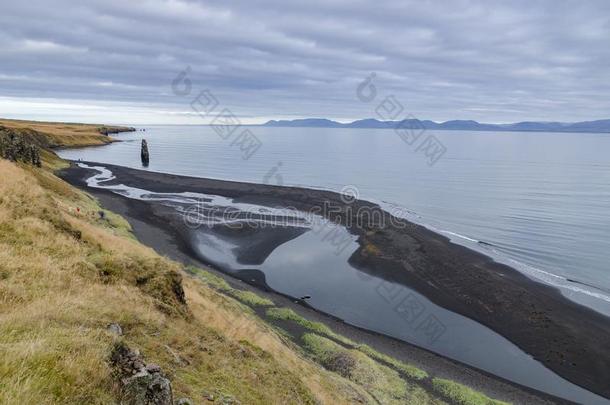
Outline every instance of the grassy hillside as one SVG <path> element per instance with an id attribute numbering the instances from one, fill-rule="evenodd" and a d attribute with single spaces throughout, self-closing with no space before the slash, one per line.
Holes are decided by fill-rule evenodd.
<path id="1" fill-rule="evenodd" d="M 113 133 L 130 131 L 135 129 L 130 127 L 110 126 L 86 124 L 58 123 L 29 121 L 0 119 L 0 128 L 5 128 L 18 130 L 22 133 L 32 136 L 37 136 L 38 133 L 43 135 L 38 137 L 38 142 L 43 143 L 51 147 L 69 147 L 82 146 L 101 145 L 109 143 L 113 141 L 108 135 Z"/>
<path id="2" fill-rule="evenodd" d="M 176 397 L 188 397 L 201 403 L 203 394 L 232 396 L 248 403 L 315 403 L 316 398 L 333 402 L 347 402 L 350 392 L 358 393 L 358 389 L 333 377 L 289 348 L 278 336 L 235 301 L 216 292 L 193 279 L 183 279 L 179 265 L 159 256 L 130 237 L 128 224 L 120 218 L 108 213 L 103 220 L 97 213 L 100 209 L 94 200 L 73 189 L 49 173 L 38 169 L 22 168 L 6 161 L 0 161 L 0 224 L 0 403 L 112 403 L 119 395 L 108 360 L 115 338 L 107 329 L 110 323 L 119 323 L 125 333 L 122 338 L 129 346 L 138 348 L 146 359 L 158 364 L 170 375 Z M 237 319 L 248 327 L 245 331 L 235 330 L 231 321 Z M 258 332 L 252 339 L 247 329 Z"/>
<path id="3" fill-rule="evenodd" d="M 63 163 L 48 149 L 42 168 L 0 159 L 0 403 L 64 404 L 95 404 L 118 403 L 125 393 L 110 358 L 118 344 L 138 351 L 146 362 L 159 365 L 172 383 L 174 398 L 189 398 L 195 403 L 289 404 L 406 403 L 429 404 L 492 404 L 499 403 L 456 383 L 434 379 L 424 371 L 398 361 L 336 334 L 325 325 L 306 320 L 295 313 L 251 292 L 236 289 L 204 269 L 188 268 L 159 255 L 136 241 L 126 220 L 101 208 L 95 199 L 59 179 L 51 171 Z M 45 131 L 14 129 L 42 148 Z M 71 137 L 72 145 L 77 144 L 77 132 L 86 126 L 77 125 L 58 137 Z M 108 327 L 112 324 L 119 324 L 123 334 L 117 334 Z M 95 134 L 83 136 L 86 144 Z"/>

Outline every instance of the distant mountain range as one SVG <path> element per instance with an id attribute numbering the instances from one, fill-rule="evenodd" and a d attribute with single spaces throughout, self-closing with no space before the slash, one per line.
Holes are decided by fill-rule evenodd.
<path id="1" fill-rule="evenodd" d="M 313 118 L 285 120 L 271 120 L 262 125 L 270 127 L 296 127 L 341 128 L 416 128 L 436 130 L 461 130 L 484 131 L 525 131 L 548 132 L 577 132 L 610 133 L 610 119 L 572 123 L 550 122 L 523 122 L 508 124 L 488 124 L 470 120 L 455 120 L 439 123 L 428 120 L 407 119 L 400 121 L 382 121 L 375 119 L 365 119 L 354 121 L 350 123 L 342 123 L 326 119 Z"/>

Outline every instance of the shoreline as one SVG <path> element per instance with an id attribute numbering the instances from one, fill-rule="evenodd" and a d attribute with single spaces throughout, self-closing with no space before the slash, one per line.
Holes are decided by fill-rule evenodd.
<path id="1" fill-rule="evenodd" d="M 468 317 L 496 331 L 519 346 L 547 367 L 567 379 L 594 392 L 607 394 L 603 380 L 608 370 L 608 359 L 602 356 L 609 350 L 577 350 L 582 349 L 595 349 L 609 332 L 608 318 L 569 301 L 555 289 L 531 280 L 516 270 L 495 262 L 486 256 L 450 242 L 448 238 L 409 222 L 405 229 L 392 226 L 381 229 L 349 227 L 350 232 L 358 236 L 360 247 L 350 258 L 350 263 L 362 270 L 391 281 L 405 283 L 441 306 Z M 103 164 L 112 170 L 122 183 L 134 185 L 156 192 L 173 192 L 194 191 L 225 196 L 243 202 L 253 202 L 270 206 L 282 204 L 306 210 L 327 201 L 342 209 L 324 215 L 340 223 L 347 223 L 345 205 L 337 193 L 303 188 L 271 186 L 196 178 L 141 171 Z M 72 167 L 61 174 L 63 178 L 82 188 L 84 169 Z M 565 365 L 577 353 L 581 367 L 572 366 L 573 370 L 565 370 Z M 367 254 L 363 246 L 375 246 L 380 252 L 374 255 Z M 371 207 L 376 205 L 363 201 L 354 201 L 354 206 Z M 549 351 L 558 353 L 559 362 L 548 356 Z M 88 191 L 95 194 L 101 191 L 84 186 Z M 595 329 L 582 328 L 583 323 Z M 558 345 L 566 354 L 559 352 Z"/>

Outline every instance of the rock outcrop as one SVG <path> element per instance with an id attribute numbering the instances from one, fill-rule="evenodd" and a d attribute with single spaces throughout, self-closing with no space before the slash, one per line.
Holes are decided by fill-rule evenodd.
<path id="1" fill-rule="evenodd" d="M 6 128 L 0 127 L 0 157 L 16 162 L 18 161 L 39 167 L 41 166 L 40 149 L 37 145 L 33 143 L 17 132 Z"/>
<path id="2" fill-rule="evenodd" d="M 144 166 L 148 166 L 149 162 L 149 152 L 147 144 L 147 141 L 144 139 L 142 139 L 141 150 L 141 159 L 142 163 Z"/>
<path id="3" fill-rule="evenodd" d="M 165 376 L 158 365 L 154 364 L 146 364 L 139 352 L 131 349 L 123 343 L 117 343 L 115 346 L 111 355 L 110 362 L 121 385 L 121 404 L 132 405 L 173 405 L 173 395 L 170 381 Z"/>
<path id="4" fill-rule="evenodd" d="M 120 325 L 116 323 L 112 323 L 108 325 L 107 330 L 113 334 L 117 336 L 121 336 L 124 334 Z"/>
<path id="5" fill-rule="evenodd" d="M 129 127 L 109 127 L 103 126 L 97 129 L 102 134 L 107 136 L 110 134 L 115 134 L 123 132 L 135 132 L 137 128 Z"/>

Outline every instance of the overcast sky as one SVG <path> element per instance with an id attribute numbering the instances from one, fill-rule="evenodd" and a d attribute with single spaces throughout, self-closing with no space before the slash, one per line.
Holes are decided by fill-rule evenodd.
<path id="1" fill-rule="evenodd" d="M 356 98 L 357 85 L 374 71 L 378 100 L 392 94 L 404 107 L 405 114 L 431 120 L 472 119 L 484 122 L 509 122 L 526 120 L 569 121 L 610 118 L 610 1 L 469 1 L 309 0 L 304 2 L 235 0 L 211 1 L 158 0 L 104 0 L 80 1 L 54 0 L 0 1 L 0 117 L 118 123 L 206 123 L 189 109 L 191 100 L 200 90 L 209 89 L 223 107 L 229 108 L 245 123 L 275 118 L 324 117 L 344 121 L 375 116 L 375 102 L 366 103 Z M 189 65 L 192 93 L 183 97 L 172 92 L 171 81 Z"/>

